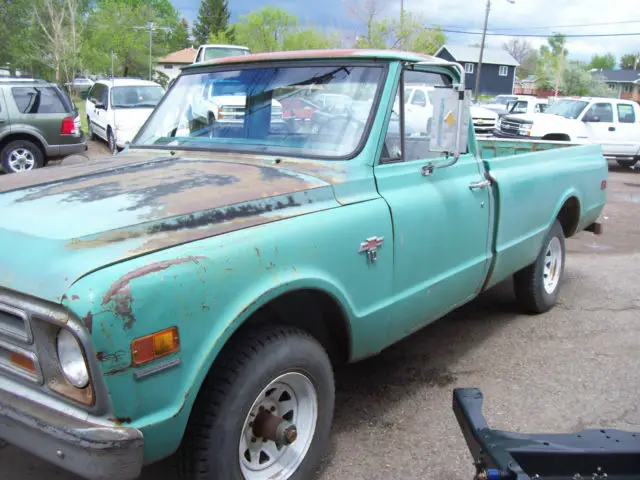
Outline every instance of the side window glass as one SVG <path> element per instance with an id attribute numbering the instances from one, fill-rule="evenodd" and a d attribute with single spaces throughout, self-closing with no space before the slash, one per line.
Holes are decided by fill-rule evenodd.
<path id="1" fill-rule="evenodd" d="M 586 120 L 589 122 L 613 123 L 613 111 L 612 107 L 610 103 L 595 103 L 589 110 L 586 115 Z"/>
<path id="2" fill-rule="evenodd" d="M 403 74 L 403 84 L 399 86 L 395 99 L 392 113 L 389 123 L 384 145 L 381 161 L 386 163 L 390 162 L 420 160 L 442 157 L 440 152 L 431 152 L 429 146 L 432 130 L 434 110 L 432 97 L 436 86 L 448 86 L 452 84 L 449 77 L 436 73 L 405 70 Z M 399 97 L 402 90 L 406 94 L 413 91 L 411 102 Z M 404 131 L 401 129 L 401 121 Z"/>
<path id="3" fill-rule="evenodd" d="M 24 114 L 67 113 L 67 109 L 61 99 L 53 88 L 47 87 L 13 87 L 12 94 L 19 111 Z"/>
<path id="4" fill-rule="evenodd" d="M 109 88 L 105 86 L 102 86 L 100 93 L 100 102 L 106 107 L 108 107 L 109 101 L 108 103 Z"/>
<path id="5" fill-rule="evenodd" d="M 622 123 L 635 123 L 636 119 L 635 116 L 635 112 L 633 106 L 628 104 L 618 104 L 617 107 L 619 122 Z"/>

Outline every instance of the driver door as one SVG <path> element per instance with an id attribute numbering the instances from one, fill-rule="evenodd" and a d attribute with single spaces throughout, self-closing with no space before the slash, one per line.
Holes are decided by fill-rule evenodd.
<path id="1" fill-rule="evenodd" d="M 481 162 L 471 153 L 462 154 L 454 166 L 432 170 L 425 169 L 430 162 L 445 162 L 445 158 L 429 149 L 430 132 L 408 134 L 406 124 L 411 121 L 421 125 L 427 125 L 433 113 L 411 102 L 405 105 L 404 111 L 395 111 L 405 100 L 397 97 L 387 133 L 382 157 L 374 168 L 379 193 L 388 203 L 392 217 L 394 232 L 394 293 L 397 311 L 404 314 L 390 320 L 390 337 L 398 339 L 464 303 L 477 294 L 483 285 L 490 258 L 491 186 L 484 180 Z M 450 78 L 437 73 L 405 70 L 397 93 L 407 91 L 410 83 L 431 85 L 450 85 Z M 405 128 L 398 128 L 404 116 Z M 423 116 L 418 118 L 419 110 Z"/>

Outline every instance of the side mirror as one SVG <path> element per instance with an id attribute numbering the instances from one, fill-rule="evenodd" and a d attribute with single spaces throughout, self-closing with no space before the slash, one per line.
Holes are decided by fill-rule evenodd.
<path id="1" fill-rule="evenodd" d="M 106 109 L 105 105 L 99 102 L 96 102 L 95 104 L 95 108 L 97 109 L 101 109 L 106 110 Z"/>

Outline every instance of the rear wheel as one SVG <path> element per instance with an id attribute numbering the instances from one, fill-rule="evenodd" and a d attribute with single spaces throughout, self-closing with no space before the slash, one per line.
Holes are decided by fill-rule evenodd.
<path id="1" fill-rule="evenodd" d="M 26 140 L 17 140 L 9 143 L 4 147 L 0 153 L 0 164 L 5 172 L 10 173 L 20 173 L 43 167 L 44 161 L 44 154 L 40 148 L 33 142 Z"/>
<path id="2" fill-rule="evenodd" d="M 531 313 L 542 313 L 548 311 L 556 304 L 564 272 L 565 258 L 565 238 L 560 222 L 556 220 L 548 233 L 542 248 L 535 262 L 514 275 L 514 289 L 518 303 L 527 311 Z"/>
<path id="3" fill-rule="evenodd" d="M 624 168 L 630 168 L 634 166 L 637 162 L 638 160 L 634 158 L 635 159 L 620 159 L 616 160 L 619 166 L 623 167 Z"/>
<path id="4" fill-rule="evenodd" d="M 304 332 L 294 328 L 269 326 L 248 333 L 232 342 L 216 361 L 203 385 L 191 415 L 180 451 L 180 473 L 183 478 L 198 480 L 212 479 L 225 480 L 307 479 L 312 477 L 325 452 L 332 421 L 335 395 L 332 368 L 327 354 L 317 341 Z"/>

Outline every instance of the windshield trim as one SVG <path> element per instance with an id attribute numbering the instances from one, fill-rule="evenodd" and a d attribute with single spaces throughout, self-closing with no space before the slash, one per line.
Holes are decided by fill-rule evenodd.
<path id="1" fill-rule="evenodd" d="M 379 113 L 379 109 L 382 93 L 389 77 L 389 66 L 392 61 L 374 61 L 370 59 L 354 60 L 348 64 L 340 63 L 340 59 L 314 59 L 312 60 L 289 60 L 265 61 L 236 64 L 213 65 L 209 64 L 190 68 L 188 71 L 183 70 L 172 86 L 178 83 L 179 79 L 184 76 L 262 68 L 282 68 L 295 66 L 308 67 L 322 66 L 345 67 L 372 67 L 381 69 L 381 75 L 376 88 L 375 97 L 370 110 L 366 124 L 358 144 L 354 150 L 347 155 L 337 156 L 331 156 L 308 153 L 301 155 L 293 155 L 282 150 L 275 148 L 267 153 L 256 152 L 255 150 L 240 147 L 231 149 L 227 147 L 215 148 L 215 144 L 207 146 L 210 148 L 191 147 L 182 145 L 173 146 L 153 145 L 134 145 L 138 138 L 158 113 L 162 105 L 169 96 L 167 91 L 131 141 L 128 149 L 183 151 L 222 152 L 276 157 L 280 156 L 285 157 L 329 161 L 333 162 L 351 160 L 361 154 L 368 140 L 374 123 Z"/>

